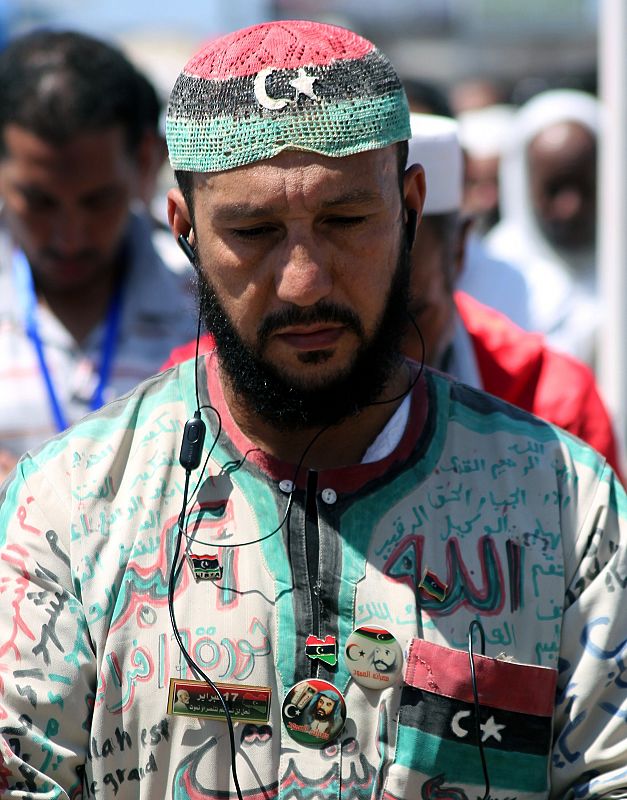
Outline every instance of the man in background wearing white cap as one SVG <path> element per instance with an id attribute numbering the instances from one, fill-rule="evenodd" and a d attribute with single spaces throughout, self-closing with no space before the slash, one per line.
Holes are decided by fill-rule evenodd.
<path id="1" fill-rule="evenodd" d="M 504 145 L 508 140 L 515 107 L 507 104 L 499 104 L 487 107 L 465 111 L 458 115 L 459 129 L 459 136 L 465 159 L 463 208 L 466 213 L 473 215 L 473 228 L 481 235 L 486 234 L 500 219 L 499 200 L 499 174 L 500 158 Z"/>
<path id="2" fill-rule="evenodd" d="M 427 191 L 423 215 L 412 253 L 411 311 L 424 339 L 426 363 L 450 373 L 463 382 L 494 394 L 567 430 L 585 440 L 603 454 L 614 467 L 618 468 L 618 450 L 610 418 L 597 389 L 593 373 L 584 363 L 550 348 L 540 334 L 525 332 L 500 313 L 461 291 L 455 291 L 462 268 L 468 223 L 461 218 L 463 171 L 458 125 L 454 120 L 433 115 L 411 114 L 412 138 L 409 144 L 408 164 L 419 163 L 425 168 Z M 422 358 L 422 345 L 414 329 L 410 325 L 403 345 L 404 351 L 418 361 Z"/>
<path id="3" fill-rule="evenodd" d="M 517 264 L 526 276 L 530 289 L 530 329 L 543 332 L 553 346 L 593 364 L 596 333 L 600 317 L 596 280 L 596 158 L 599 133 L 599 101 L 587 93 L 570 89 L 543 92 L 531 98 L 515 115 L 510 138 L 501 158 L 500 179 L 501 220 L 484 239 L 489 255 Z"/>

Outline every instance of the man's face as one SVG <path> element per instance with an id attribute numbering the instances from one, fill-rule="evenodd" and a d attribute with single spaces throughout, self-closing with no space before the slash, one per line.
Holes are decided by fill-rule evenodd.
<path id="1" fill-rule="evenodd" d="M 373 666 L 375 670 L 381 673 L 385 673 L 391 671 L 396 666 L 396 652 L 391 648 L 380 646 L 375 648 L 373 655 Z"/>
<path id="2" fill-rule="evenodd" d="M 188 704 L 190 700 L 190 696 L 187 690 L 179 690 L 177 693 L 177 699 L 182 703 L 186 705 Z"/>
<path id="3" fill-rule="evenodd" d="M 596 144 L 594 136 L 585 128 L 575 123 L 566 122 L 553 125 L 534 137 L 528 149 L 528 159 L 531 202 L 539 225 L 547 238 L 556 246 L 574 250 L 591 245 L 594 241 L 596 214 Z"/>
<path id="4" fill-rule="evenodd" d="M 18 125 L 10 124 L 4 130 L 5 155 L 0 161 L 0 189 L 4 202 L 4 214 L 13 237 L 25 253 L 41 288 L 61 292 L 79 289 L 113 268 L 128 221 L 130 201 L 137 188 L 138 166 L 129 152 L 122 128 L 117 126 L 98 132 L 81 134 L 60 146 L 50 144 Z"/>
<path id="5" fill-rule="evenodd" d="M 499 220 L 499 156 L 487 157 L 473 157 L 465 155 L 463 212 L 474 217 L 474 225 L 476 230 L 487 233 Z"/>
<path id="6" fill-rule="evenodd" d="M 403 317 L 402 301 L 407 267 L 403 240 L 404 203 L 400 193 L 396 152 L 393 147 L 338 159 L 290 151 L 264 162 L 207 177 L 204 184 L 196 188 L 194 235 L 198 259 L 209 295 L 209 323 L 214 333 L 223 364 L 238 389 L 264 405 L 255 409 L 266 417 L 278 403 L 283 427 L 325 424 L 348 412 L 345 404 L 359 395 L 359 375 L 354 371 L 370 345 L 384 338 L 385 344 L 360 378 L 368 390 L 386 378 L 396 358 Z M 414 173 L 407 181 L 408 202 L 422 204 Z M 293 399 L 297 407 L 304 397 L 307 408 L 302 413 L 285 410 Z M 398 313 L 389 313 L 389 302 L 402 304 Z M 253 374 L 259 377 L 258 385 L 251 389 Z"/>
<path id="7" fill-rule="evenodd" d="M 429 216 L 425 216 L 420 224 L 411 254 L 411 272 L 409 313 L 420 330 L 424 341 L 424 349 L 414 326 L 410 323 L 407 327 L 402 346 L 404 354 L 417 361 L 424 359 L 429 366 L 439 367 L 443 353 L 452 340 L 455 310 L 453 292 L 458 266 L 455 262 L 455 243 L 450 241 L 439 231 Z"/>
<path id="8" fill-rule="evenodd" d="M 314 715 L 316 719 L 324 720 L 329 718 L 332 714 L 336 703 L 333 699 L 325 696 L 321 696 L 317 699 Z"/>

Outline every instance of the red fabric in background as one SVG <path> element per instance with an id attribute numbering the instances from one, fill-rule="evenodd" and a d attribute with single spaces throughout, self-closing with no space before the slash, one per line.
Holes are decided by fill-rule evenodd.
<path id="1" fill-rule="evenodd" d="M 600 396 L 593 372 L 587 365 L 570 356 L 550 349 L 542 335 L 522 330 L 503 315 L 462 292 L 456 292 L 455 299 L 458 311 L 472 341 L 484 390 L 565 429 L 585 441 L 606 457 L 611 466 L 619 473 L 618 447 L 609 414 Z"/>

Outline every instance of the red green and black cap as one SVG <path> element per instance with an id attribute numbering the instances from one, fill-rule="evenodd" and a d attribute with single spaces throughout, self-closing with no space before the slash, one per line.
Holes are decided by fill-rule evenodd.
<path id="1" fill-rule="evenodd" d="M 175 83 L 167 110 L 166 131 L 171 166 L 176 169 L 198 172 L 216 172 L 271 158 L 286 149 L 303 150 L 339 157 L 387 146 L 411 137 L 407 100 L 399 78 L 390 62 L 371 42 L 344 28 L 305 20 L 281 21 L 260 24 L 232 33 L 213 41 L 190 59 Z"/>

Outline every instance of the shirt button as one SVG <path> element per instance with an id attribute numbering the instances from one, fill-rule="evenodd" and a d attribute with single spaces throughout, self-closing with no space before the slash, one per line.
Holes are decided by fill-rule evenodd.
<path id="1" fill-rule="evenodd" d="M 334 490 L 330 488 L 325 488 L 327 489 L 322 490 L 321 495 L 322 500 L 327 504 L 331 504 L 335 503 L 337 499 L 337 495 Z"/>
<path id="2" fill-rule="evenodd" d="M 279 482 L 279 488 L 283 493 L 289 494 L 293 491 L 294 485 L 292 481 L 286 479 Z"/>

